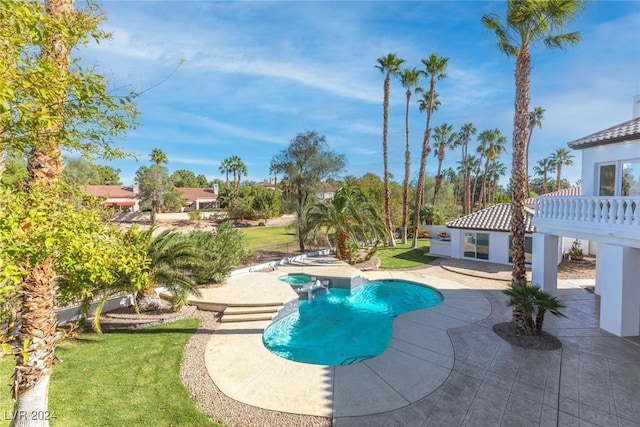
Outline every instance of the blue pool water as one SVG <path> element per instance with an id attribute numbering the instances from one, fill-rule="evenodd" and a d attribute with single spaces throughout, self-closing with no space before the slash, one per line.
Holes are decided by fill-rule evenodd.
<path id="1" fill-rule="evenodd" d="M 312 276 L 302 273 L 295 273 L 293 274 L 289 274 L 285 276 L 279 278 L 279 280 L 283 281 L 291 285 L 304 285 L 312 280 Z"/>
<path id="2" fill-rule="evenodd" d="M 386 280 L 373 282 L 358 287 L 352 291 L 340 289 L 331 289 L 329 294 L 307 301 L 299 301 L 299 311 L 283 318 L 266 329 L 263 335 L 263 343 L 270 351 L 283 358 L 305 363 L 336 366 L 358 363 L 382 353 L 390 344 L 394 318 L 404 313 L 437 305 L 443 300 L 442 294 L 431 288 L 399 280 Z"/>

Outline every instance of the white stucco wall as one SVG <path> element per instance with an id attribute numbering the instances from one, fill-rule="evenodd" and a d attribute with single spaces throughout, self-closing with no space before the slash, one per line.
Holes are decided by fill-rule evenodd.
<path id="1" fill-rule="evenodd" d="M 597 180 L 598 176 L 597 165 L 601 163 L 614 162 L 622 160 L 640 159 L 640 140 L 630 142 L 620 143 L 588 148 L 578 151 L 574 150 L 574 154 L 582 153 L 582 179 L 581 184 L 583 196 L 598 196 Z M 620 173 L 618 169 L 616 173 Z"/>
<path id="2" fill-rule="evenodd" d="M 468 259 L 474 259 L 474 260 L 491 262 L 503 264 L 509 264 L 509 237 L 510 233 L 506 232 L 502 232 L 478 230 L 449 229 L 451 236 L 451 258 Z M 473 258 L 464 258 L 464 232 L 470 232 L 489 233 L 489 259 L 485 260 Z"/>

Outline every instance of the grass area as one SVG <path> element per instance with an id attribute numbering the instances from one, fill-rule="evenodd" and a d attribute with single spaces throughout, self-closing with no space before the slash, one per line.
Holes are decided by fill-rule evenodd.
<path id="1" fill-rule="evenodd" d="M 294 229 L 286 226 L 280 226 L 276 227 L 252 227 L 238 229 L 244 234 L 248 249 L 253 250 L 262 249 L 270 247 L 280 247 L 288 245 L 294 247 L 298 245 Z"/>
<path id="2" fill-rule="evenodd" d="M 91 333 L 82 334 L 78 340 L 62 342 L 56 352 L 59 361 L 55 364 L 49 391 L 49 411 L 57 417 L 51 420 L 52 426 L 191 426 L 220 426 L 210 422 L 206 416 L 199 412 L 180 379 L 179 371 L 185 344 L 197 329 L 199 321 L 195 319 L 185 319 L 171 323 L 136 331 L 120 331 L 99 335 Z M 6 385 L 10 383 L 14 359 L 6 357 L 0 361 L 0 377 Z M 9 387 L 5 387 L 0 394 L 0 408 L 10 413 L 13 406 L 10 397 Z M 0 426 L 9 425 L 8 417 L 0 417 Z"/>
<path id="3" fill-rule="evenodd" d="M 398 243 L 396 247 L 386 246 L 384 248 L 378 249 L 375 255 L 381 262 L 380 269 L 400 269 L 420 267 L 428 263 L 437 258 L 428 255 L 430 247 L 430 241 L 427 239 L 418 239 L 418 249 L 413 249 L 411 241 L 405 245 Z"/>

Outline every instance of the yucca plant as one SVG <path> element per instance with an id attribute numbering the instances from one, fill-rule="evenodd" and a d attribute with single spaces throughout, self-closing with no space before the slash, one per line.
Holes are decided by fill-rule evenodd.
<path id="1" fill-rule="evenodd" d="M 555 297 L 541 290 L 539 286 L 530 284 L 526 282 L 521 282 L 502 291 L 509 299 L 506 305 L 514 308 L 513 319 L 517 329 L 527 335 L 541 335 L 544 320 L 544 316 L 548 312 L 557 317 L 566 317 L 560 310 L 566 307 Z"/>

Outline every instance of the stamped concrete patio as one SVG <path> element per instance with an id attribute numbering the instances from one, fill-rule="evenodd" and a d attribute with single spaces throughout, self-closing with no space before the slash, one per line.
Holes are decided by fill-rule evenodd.
<path id="1" fill-rule="evenodd" d="M 438 264 L 411 271 L 380 271 L 361 273 L 369 279 L 394 278 L 429 284 L 445 294 L 445 303 L 433 308 L 406 314 L 395 320 L 392 345 L 381 355 L 357 365 L 328 367 L 291 362 L 273 355 L 262 346 L 261 335 L 268 322 L 222 324 L 209 343 L 205 356 L 208 371 L 217 386 L 228 396 L 249 404 L 277 411 L 322 415 L 333 418 L 333 426 L 501 426 L 578 426 L 640 426 L 640 339 L 616 337 L 598 329 L 598 297 L 565 281 L 559 281 L 559 296 L 567 306 L 565 320 L 548 316 L 545 329 L 563 341 L 562 349 L 554 351 L 527 350 L 512 346 L 493 333 L 492 325 L 509 319 L 511 314 L 501 290 L 508 284 L 508 272 L 487 263 L 457 263 L 447 259 L 443 268 Z M 237 277 L 220 289 L 241 299 L 266 298 L 260 290 L 280 286 L 276 277 L 294 271 L 297 266 L 288 266 L 271 273 L 255 273 L 261 277 L 272 277 L 268 285 L 256 280 L 253 273 Z M 281 299 L 288 299 L 286 286 L 282 291 Z"/>

